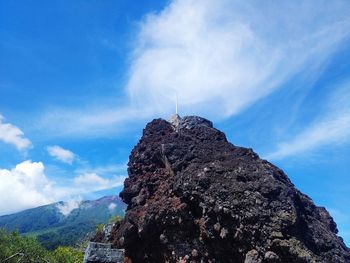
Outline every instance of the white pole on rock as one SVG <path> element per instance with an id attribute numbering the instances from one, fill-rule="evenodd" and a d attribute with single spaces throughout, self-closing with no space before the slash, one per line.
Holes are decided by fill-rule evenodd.
<path id="1" fill-rule="evenodd" d="M 176 115 L 178 115 L 178 96 L 176 91 Z"/>

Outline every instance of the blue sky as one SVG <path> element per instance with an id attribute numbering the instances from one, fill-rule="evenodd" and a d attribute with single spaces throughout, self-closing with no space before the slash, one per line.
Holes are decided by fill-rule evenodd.
<path id="1" fill-rule="evenodd" d="M 178 93 L 180 115 L 200 115 L 211 119 L 216 127 L 224 131 L 231 142 L 237 145 L 253 148 L 257 153 L 283 169 L 299 189 L 311 197 L 317 205 L 325 206 L 336 220 L 341 234 L 350 245 L 350 168 L 350 17 L 350 3 L 346 1 L 318 1 L 268 2 L 263 5 L 258 1 L 203 0 L 145 1 L 90 1 L 0 1 L 0 177 L 0 215 L 63 199 L 95 198 L 107 194 L 116 194 L 121 188 L 130 151 L 137 142 L 146 123 L 156 117 L 168 118 L 174 111 L 175 97 Z"/>

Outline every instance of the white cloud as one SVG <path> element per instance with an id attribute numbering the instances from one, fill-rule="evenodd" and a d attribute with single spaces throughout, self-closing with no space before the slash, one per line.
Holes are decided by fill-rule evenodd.
<path id="1" fill-rule="evenodd" d="M 278 149 L 274 152 L 266 156 L 265 158 L 270 159 L 280 159 L 284 158 L 288 156 L 295 155 L 299 153 L 304 153 L 318 147 L 322 146 L 326 144 L 339 143 L 349 140 L 350 136 L 350 115 L 342 115 L 338 116 L 334 116 L 334 118 L 329 118 L 313 124 L 295 137 L 295 138 L 290 141 L 281 143 L 278 145 Z"/>
<path id="2" fill-rule="evenodd" d="M 67 202 L 63 202 L 56 205 L 56 206 L 60 213 L 61 213 L 65 216 L 67 216 L 74 210 L 78 208 L 79 208 L 81 201 L 82 203 L 82 199 L 81 197 L 77 197 L 69 200 Z"/>
<path id="3" fill-rule="evenodd" d="M 108 184 L 108 180 L 102 178 L 97 175 L 98 174 L 92 173 L 86 173 L 88 174 L 81 175 L 75 178 L 74 180 L 75 184 L 80 186 L 93 185 L 100 185 L 104 186 Z"/>
<path id="4" fill-rule="evenodd" d="M 187 112 L 193 111 L 207 115 L 212 111 L 216 116 L 230 116 L 237 113 L 281 86 L 291 76 L 301 71 L 318 70 L 318 66 L 337 48 L 337 44 L 349 34 L 350 21 L 348 15 L 339 9 L 343 5 L 323 2 L 318 5 L 295 1 L 293 5 L 289 2 L 273 4 L 231 1 L 203 0 L 198 1 L 176 0 L 160 14 L 148 16 L 142 25 L 127 88 L 132 102 L 143 107 L 150 105 L 159 113 L 173 109 L 174 92 L 177 91 L 182 109 Z M 340 11 L 335 15 L 330 12 L 336 10 Z M 313 21 L 317 16 L 317 22 Z"/>
<path id="5" fill-rule="evenodd" d="M 90 189 L 90 191 L 97 191 L 111 188 L 123 185 L 123 184 L 125 177 L 119 176 L 115 176 L 114 178 L 110 179 L 106 179 L 99 176 L 95 173 L 85 173 L 87 174 L 80 175 L 74 178 L 74 185 L 82 190 L 85 189 Z"/>
<path id="6" fill-rule="evenodd" d="M 52 190 L 53 184 L 48 179 L 44 173 L 44 165 L 40 162 L 24 161 L 11 170 L 4 169 L 0 169 L 0 215 L 11 213 L 21 210 L 33 207 L 50 203 L 54 201 L 50 194 Z"/>
<path id="7" fill-rule="evenodd" d="M 58 160 L 68 164 L 72 164 L 75 158 L 75 154 L 72 152 L 59 146 L 55 145 L 56 146 L 51 146 L 47 147 L 47 150 L 50 156 L 51 156 Z"/>
<path id="8" fill-rule="evenodd" d="M 273 152 L 265 156 L 264 158 L 273 160 L 282 159 L 289 156 L 305 153 L 322 146 L 331 144 L 336 145 L 342 144 L 350 141 L 350 81 L 337 88 L 335 93 L 331 96 L 327 105 L 323 112 L 319 112 L 321 116 L 299 133 L 294 136 L 291 140 L 285 142 L 279 143 L 277 149 Z"/>
<path id="9" fill-rule="evenodd" d="M 79 109 L 63 109 L 57 108 L 48 110 L 44 115 L 38 117 L 38 121 L 33 128 L 38 130 L 45 131 L 49 134 L 50 137 L 54 136 L 59 137 L 73 136 L 96 137 L 108 134 L 115 134 L 118 132 L 122 132 L 129 131 L 132 124 L 143 119 L 149 118 L 153 114 L 147 109 L 134 109 L 130 106 L 119 108 L 113 105 L 114 106 L 104 107 L 103 108 L 90 106 L 89 108 L 82 111 Z M 105 104 L 105 102 L 100 102 L 101 104 Z"/>
<path id="10" fill-rule="evenodd" d="M 73 197 L 93 192 L 112 188 L 123 185 L 125 176 L 116 176 L 110 179 L 106 179 L 96 174 L 86 174 L 78 176 L 72 179 L 72 184 L 66 186 L 57 184 L 45 175 L 45 168 L 43 162 L 33 162 L 28 160 L 19 164 L 14 168 L 10 170 L 6 169 L 0 169 L 0 215 L 9 214 L 30 208 L 63 200 L 70 200 L 62 205 L 57 206 L 63 214 L 69 214 L 72 209 L 75 209 L 79 200 Z"/>
<path id="11" fill-rule="evenodd" d="M 116 209 L 117 205 L 118 204 L 112 203 L 110 203 L 108 207 L 109 211 L 112 212 Z"/>
<path id="12" fill-rule="evenodd" d="M 3 123 L 4 119 L 4 118 L 0 113 L 0 141 L 2 141 L 9 144 L 13 144 L 18 150 L 25 150 L 31 147 L 33 145 L 32 144 L 29 139 L 28 139 L 24 137 L 24 133 L 17 127 L 9 123 Z"/>
<path id="13" fill-rule="evenodd" d="M 140 29 L 131 58 L 131 63 L 126 90 L 128 103 L 121 107 L 99 108 L 90 111 L 60 110 L 50 113 L 42 118 L 42 124 L 62 131 L 66 134 L 107 134 L 123 128 L 127 122 L 159 116 L 167 117 L 174 112 L 174 100 L 176 91 L 179 97 L 180 113 L 204 115 L 214 119 L 223 118 L 237 114 L 258 100 L 278 89 L 291 77 L 301 72 L 305 75 L 317 74 L 330 56 L 349 35 L 350 29 L 350 3 L 345 1 L 285 1 L 275 2 L 212 0 L 174 0 L 160 13 L 148 15 L 140 24 Z"/>
<path id="14" fill-rule="evenodd" d="M 125 163 L 115 164 L 109 164 L 101 166 L 92 167 L 88 162 L 81 161 L 80 163 L 80 167 L 76 168 L 74 172 L 76 174 L 82 175 L 83 174 L 92 174 L 90 173 L 107 175 L 123 174 L 127 174 L 127 160 Z"/>

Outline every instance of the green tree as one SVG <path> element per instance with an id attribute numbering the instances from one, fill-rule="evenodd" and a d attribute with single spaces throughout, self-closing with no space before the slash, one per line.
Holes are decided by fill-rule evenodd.
<path id="1" fill-rule="evenodd" d="M 42 247 L 38 241 L 33 237 L 21 236 L 17 231 L 9 232 L 0 228 L 0 263 L 15 263 L 19 262 L 28 263 L 79 263 L 83 261 L 83 252 L 77 249 L 69 247 L 58 247 L 53 251 L 49 251 Z"/>
<path id="2" fill-rule="evenodd" d="M 57 248 L 52 252 L 55 262 L 59 263 L 63 262 L 76 263 L 81 263 L 83 260 L 83 256 L 84 256 L 83 252 L 80 251 L 76 249 L 69 247 L 61 247 L 61 246 Z"/>
<path id="3" fill-rule="evenodd" d="M 109 219 L 108 223 L 110 224 L 119 222 L 124 218 L 122 216 L 116 215 L 114 216 L 113 216 Z"/>
<path id="4" fill-rule="evenodd" d="M 29 262 L 27 263 L 36 262 L 38 263 L 43 262 L 51 262 L 52 258 L 49 252 L 42 247 L 33 237 L 23 237 L 17 231 L 12 232 L 8 232 L 0 228 L 0 262 L 12 263 L 13 262 Z"/>

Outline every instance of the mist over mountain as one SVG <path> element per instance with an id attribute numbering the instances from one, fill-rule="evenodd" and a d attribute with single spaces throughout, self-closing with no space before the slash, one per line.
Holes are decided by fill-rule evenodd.
<path id="1" fill-rule="evenodd" d="M 0 228 L 4 228 L 8 230 L 16 230 L 25 235 L 31 235 L 36 236 L 39 242 L 45 247 L 49 249 L 53 249 L 60 245 L 73 246 L 77 243 L 87 238 L 87 235 L 95 231 L 97 224 L 107 223 L 110 218 L 117 215 L 123 217 L 126 206 L 118 196 L 106 196 L 99 199 L 82 201 L 76 200 L 65 202 L 60 202 L 34 208 L 13 214 L 0 217 Z"/>

